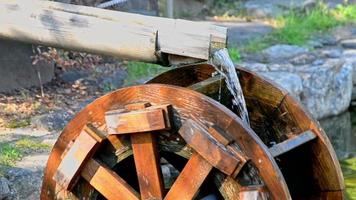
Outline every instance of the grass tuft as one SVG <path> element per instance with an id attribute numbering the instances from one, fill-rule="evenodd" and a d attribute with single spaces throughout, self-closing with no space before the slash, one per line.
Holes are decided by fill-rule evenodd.
<path id="1" fill-rule="evenodd" d="M 42 143 L 30 138 L 31 137 L 25 137 L 20 139 L 14 143 L 0 143 L 0 167 L 3 166 L 12 166 L 16 163 L 14 162 L 21 160 L 25 154 L 26 154 L 30 151 L 33 151 L 46 150 L 50 148 L 50 145 Z"/>
<path id="2" fill-rule="evenodd" d="M 8 128 L 21 128 L 26 127 L 30 125 L 30 119 L 28 118 L 24 118 L 26 119 L 13 119 L 7 122 L 5 122 L 5 127 Z"/>
<path id="3" fill-rule="evenodd" d="M 276 24 L 277 28 L 270 34 L 262 38 L 260 38 L 250 41 L 248 44 L 241 48 L 242 51 L 249 52 L 256 52 L 274 44 L 281 43 L 286 44 L 299 45 L 303 45 L 314 35 L 318 33 L 323 33 L 331 28 L 349 23 L 356 23 L 356 5 L 337 6 L 337 8 L 329 10 L 324 4 L 320 4 L 312 10 L 303 13 L 299 13 L 292 11 L 287 14 L 276 19 Z"/>
<path id="4" fill-rule="evenodd" d="M 234 63 L 238 63 L 241 62 L 241 55 L 238 49 L 236 48 L 229 48 L 228 51 L 231 59 Z"/>
<path id="5" fill-rule="evenodd" d="M 127 63 L 126 68 L 128 75 L 128 76 L 125 81 L 125 85 L 130 85 L 135 82 L 135 81 L 143 78 L 152 77 L 169 70 L 169 68 L 160 66 L 160 65 L 146 63 L 142 62 L 131 61 Z"/>

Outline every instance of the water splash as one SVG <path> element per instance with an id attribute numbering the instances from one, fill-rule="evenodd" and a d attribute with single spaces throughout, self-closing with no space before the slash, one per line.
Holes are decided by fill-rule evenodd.
<path id="1" fill-rule="evenodd" d="M 237 109 L 238 113 L 243 121 L 247 124 L 250 125 L 248 113 L 245 100 L 243 94 L 242 90 L 236 70 L 234 65 L 230 57 L 226 48 L 218 50 L 214 53 L 212 59 L 212 63 L 215 68 L 225 79 L 226 84 L 228 89 L 234 98 L 233 99 L 233 104 Z"/>

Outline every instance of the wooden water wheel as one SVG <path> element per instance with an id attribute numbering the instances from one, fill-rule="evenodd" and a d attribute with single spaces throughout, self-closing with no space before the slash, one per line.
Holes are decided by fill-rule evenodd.
<path id="1" fill-rule="evenodd" d="M 268 148 L 270 153 L 278 165 L 284 177 L 292 198 L 295 199 L 343 199 L 344 182 L 340 166 L 333 148 L 328 138 L 318 123 L 310 117 L 297 100 L 286 91 L 271 81 L 265 79 L 241 67 L 237 67 L 237 70 L 249 113 L 251 123 L 251 127 Z M 162 74 L 151 80 L 150 83 L 167 83 L 184 87 L 187 87 L 205 94 L 215 99 L 219 99 L 218 95 L 221 90 L 223 94 L 220 102 L 231 110 L 235 111 L 231 104 L 232 97 L 229 95 L 223 78 L 219 76 L 211 76 L 216 71 L 212 66 L 205 64 L 200 65 L 188 66 L 175 69 Z M 260 172 L 261 176 L 269 173 L 263 169 L 264 173 Z"/>
<path id="2" fill-rule="evenodd" d="M 278 199 L 305 198 L 318 199 L 342 199 L 343 181 L 339 165 L 329 141 L 320 128 L 286 92 L 250 72 L 239 69 L 240 78 L 250 114 L 251 128 L 245 125 L 232 111 L 228 95 L 219 75 L 211 77 L 215 70 L 210 65 L 198 65 L 174 69 L 155 78 L 150 83 L 161 83 L 189 87 L 189 89 L 159 84 L 137 86 L 121 89 L 97 99 L 78 114 L 65 128 L 54 147 L 47 164 L 40 199 L 209 199 Z M 223 94 L 220 103 L 192 90 L 198 91 L 216 99 L 220 90 Z M 163 173 L 168 170 L 172 174 Z"/>
<path id="3" fill-rule="evenodd" d="M 54 147 L 48 162 L 42 189 L 41 199 L 185 199 L 202 198 L 211 195 L 219 199 L 266 199 L 270 197 L 282 197 L 288 199 L 289 194 L 281 173 L 262 143 L 252 130 L 244 126 L 236 115 L 212 99 L 191 90 L 171 86 L 154 84 L 138 86 L 121 89 L 97 99 L 83 110 L 67 125 Z M 161 169 L 163 165 L 171 166 L 178 175 L 170 182 L 162 178 Z M 258 172 L 263 168 L 269 171 L 269 176 L 263 176 Z"/>

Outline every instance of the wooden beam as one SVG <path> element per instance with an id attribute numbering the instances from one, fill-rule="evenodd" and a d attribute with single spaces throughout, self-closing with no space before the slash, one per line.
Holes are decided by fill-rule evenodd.
<path id="1" fill-rule="evenodd" d="M 85 126 L 79 135 L 71 146 L 62 160 L 58 168 L 53 177 L 56 182 L 65 189 L 71 190 L 80 177 L 80 172 L 85 165 L 87 160 L 94 154 L 99 147 L 99 145 L 105 137 L 100 131 L 96 129 L 92 126 Z"/>
<path id="2" fill-rule="evenodd" d="M 162 174 L 160 164 L 159 156 L 158 156 L 156 140 L 155 135 L 151 133 L 137 133 L 131 135 L 131 140 L 134 157 L 135 164 L 138 177 L 139 184 L 141 197 L 142 200 L 159 199 L 163 199 L 164 189 Z"/>
<path id="3" fill-rule="evenodd" d="M 108 168 L 100 164 L 96 161 L 94 159 L 90 159 L 82 171 L 81 174 L 83 178 L 108 200 L 117 200 L 121 199 L 130 200 L 139 200 L 140 198 L 138 193 L 120 177 L 116 173 L 112 171 Z"/>
<path id="4" fill-rule="evenodd" d="M 72 5 L 55 2 L 39 1 L 4 0 L 0 2 L 0 37 L 38 44 L 94 53 L 116 56 L 125 59 L 139 60 L 149 62 L 156 62 L 160 60 L 161 53 L 177 55 L 196 59 L 208 60 L 212 51 L 218 48 L 226 47 L 226 41 L 227 29 L 206 23 L 195 22 L 184 20 L 177 20 L 165 18 L 153 17 L 114 11 L 111 11 L 83 6 Z"/>
<path id="5" fill-rule="evenodd" d="M 212 170 L 213 166 L 197 153 L 193 153 L 193 154 L 184 168 L 180 174 L 167 194 L 164 200 L 190 200 L 194 198 L 198 192 L 200 187 L 210 172 Z"/>
<path id="6" fill-rule="evenodd" d="M 220 143 L 212 137 L 211 138 L 210 134 L 199 125 L 192 120 L 188 119 L 184 123 L 180 129 L 179 133 L 183 138 L 186 142 L 190 146 L 205 159 L 212 165 L 227 175 L 231 175 L 237 173 L 247 161 L 248 159 L 243 155 L 236 156 L 235 154 L 241 153 L 243 152 L 233 152 Z M 241 157 L 246 159 L 238 159 Z"/>
<path id="7" fill-rule="evenodd" d="M 314 139 L 317 137 L 313 131 L 308 130 L 291 138 L 284 141 L 273 146 L 269 148 L 269 150 L 273 157 L 276 157 L 285 153 L 297 147 Z"/>

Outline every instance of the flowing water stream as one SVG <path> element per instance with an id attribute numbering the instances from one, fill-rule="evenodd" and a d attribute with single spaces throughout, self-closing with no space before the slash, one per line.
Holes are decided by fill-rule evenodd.
<path id="1" fill-rule="evenodd" d="M 249 125 L 249 118 L 247 109 L 245 101 L 242 90 L 236 70 L 234 65 L 230 57 L 226 48 L 216 51 L 213 55 L 213 57 L 211 62 L 216 69 L 225 79 L 226 84 L 228 89 L 233 96 L 234 98 L 232 103 L 237 109 L 239 115 L 244 122 Z"/>

